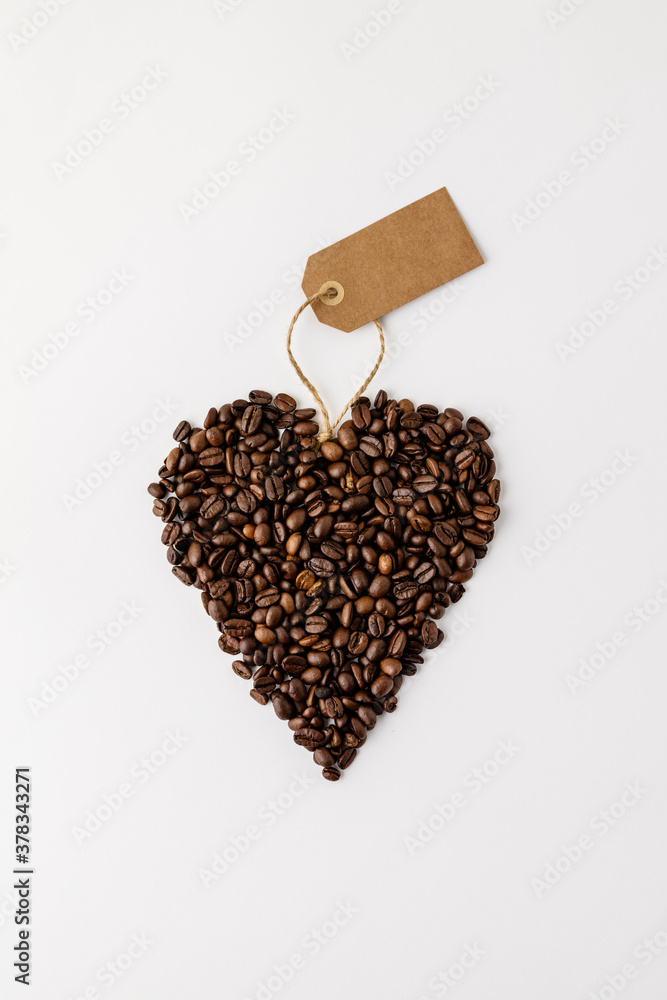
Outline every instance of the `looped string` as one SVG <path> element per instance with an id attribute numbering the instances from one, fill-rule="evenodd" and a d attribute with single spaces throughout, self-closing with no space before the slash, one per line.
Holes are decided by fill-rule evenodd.
<path id="1" fill-rule="evenodd" d="M 293 330 L 297 320 L 304 310 L 328 291 L 326 283 L 318 292 L 305 300 L 297 310 L 293 317 L 287 332 L 286 344 L 289 360 L 304 386 L 309 390 L 320 409 L 322 414 L 322 429 L 317 438 L 319 444 L 331 439 L 335 430 L 347 411 L 365 391 L 377 372 L 383 360 L 385 349 L 385 341 L 382 326 L 378 320 L 373 320 L 379 333 L 380 347 L 380 352 L 374 367 L 364 382 L 347 403 L 333 423 L 330 420 L 328 411 L 319 392 L 303 371 L 294 357 L 291 347 L 291 339 Z"/>

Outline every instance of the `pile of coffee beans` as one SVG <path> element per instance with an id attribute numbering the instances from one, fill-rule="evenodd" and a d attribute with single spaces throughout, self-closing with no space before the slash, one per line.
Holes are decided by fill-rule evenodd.
<path id="1" fill-rule="evenodd" d="M 174 432 L 175 445 L 148 491 L 154 499 L 153 511 L 164 523 L 162 538 L 175 577 L 200 590 L 205 610 L 218 625 L 220 649 L 234 656 L 233 670 L 252 684 L 251 697 L 262 706 L 270 702 L 278 718 L 286 720 L 296 743 L 310 751 L 326 779 L 335 781 L 353 761 L 382 712 L 394 712 L 403 677 L 414 674 L 424 651 L 438 646 L 444 636 L 436 624 L 450 604 L 457 601 L 493 537 L 500 490 L 486 425 L 474 416 L 465 421 L 459 410 L 391 399 L 381 390 L 373 401 L 360 397 L 333 439 L 318 446 L 314 409 L 299 409 L 291 396 L 255 390 L 248 397 L 209 410 L 201 428 L 182 421 Z"/>

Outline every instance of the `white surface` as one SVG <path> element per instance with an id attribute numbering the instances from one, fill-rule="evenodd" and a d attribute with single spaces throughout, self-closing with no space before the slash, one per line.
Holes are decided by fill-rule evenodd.
<path id="1" fill-rule="evenodd" d="M 467 949 L 470 968 L 449 992 L 458 998 L 655 1000 L 667 988 L 664 603 L 635 625 L 632 608 L 666 596 L 664 330 L 666 261 L 629 297 L 622 282 L 666 244 L 664 6 L 657 0 L 587 0 L 550 26 L 550 2 L 407 3 L 363 50 L 344 50 L 380 3 L 237 0 L 236 5 L 121 0 L 64 6 L 24 44 L 14 39 L 40 6 L 7 0 L 2 9 L 3 59 L 2 257 L 4 453 L 3 582 L 2 806 L 0 959 L 3 996 L 24 995 L 11 981 L 12 767 L 31 764 L 34 796 L 33 998 L 266 998 L 260 987 L 296 954 L 303 964 L 279 993 L 290 999 L 373 996 L 392 1000 L 449 995 L 443 976 Z M 269 710 L 260 710 L 231 671 L 197 597 L 172 579 L 145 490 L 168 449 L 174 424 L 257 388 L 290 392 L 309 405 L 283 355 L 283 333 L 301 297 L 296 276 L 307 254 L 446 184 L 488 263 L 461 280 L 460 295 L 418 330 L 415 310 L 437 306 L 443 289 L 386 317 L 387 340 L 401 359 L 387 365 L 372 387 L 477 414 L 492 423 L 505 504 L 496 539 L 461 603 L 444 618 L 453 638 L 403 690 L 398 713 L 384 719 L 343 781 L 330 786 Z M 295 336 L 295 352 L 337 410 L 375 347 L 374 329 L 338 335 L 304 316 Z M 178 208 L 232 158 L 242 163 L 226 190 L 187 223 Z M 197 873 L 253 823 L 259 838 L 206 890 Z M 125 781 L 133 794 L 94 835 L 78 845 L 73 831 Z M 112 123 L 98 148 L 59 180 L 53 165 L 104 117 Z M 466 805 L 413 855 L 404 841 L 459 791 Z M 609 298 L 619 308 L 564 361 L 556 346 Z M 576 694 L 565 680 L 619 630 L 627 640 Z M 121 462 L 87 500 L 68 513 L 63 498 L 114 451 Z M 392 186 L 386 175 L 437 127 L 446 137 L 408 178 Z M 284 296 L 273 315 L 232 350 L 224 339 L 273 291 Z M 592 845 L 553 887 L 540 892 L 533 881 L 584 835 Z M 252 162 L 239 149 L 246 137 L 269 125 L 276 107 L 294 118 Z M 576 501 L 582 514 L 529 563 L 521 551 Z M 30 704 L 82 652 L 91 663 L 41 712 Z M 573 180 L 528 226 L 515 218 L 564 169 Z M 521 747 L 476 794 L 468 774 L 493 756 L 501 740 Z M 116 619 L 125 601 L 142 611 L 101 654 L 86 643 Z M 33 377 L 22 370 L 68 322 L 80 332 Z M 170 730 L 188 739 L 147 782 L 137 762 L 158 750 Z M 93 321 L 79 305 L 105 288 L 115 270 L 132 277 Z M 120 110 L 124 97 L 152 67 L 167 75 L 131 113 Z M 97 971 L 127 951 L 134 933 L 153 942 L 118 976 Z M 621 123 L 598 156 L 583 169 L 581 148 L 603 133 L 607 118 Z M 599 818 L 634 781 L 640 789 L 611 829 Z M 604 493 L 588 483 L 611 468 L 618 450 L 631 458 Z M 136 430 L 164 399 L 173 412 L 140 440 Z M 324 948 L 306 936 L 337 914 L 342 925 Z M 458 120 L 456 106 L 472 95 L 485 77 L 477 109 Z M 313 780 L 299 797 L 289 793 L 294 774 Z M 267 802 L 292 803 L 272 822 Z"/>

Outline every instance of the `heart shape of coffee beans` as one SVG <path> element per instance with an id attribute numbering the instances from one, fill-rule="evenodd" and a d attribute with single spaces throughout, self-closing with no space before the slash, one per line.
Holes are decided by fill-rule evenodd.
<path id="1" fill-rule="evenodd" d="M 296 743 L 311 751 L 325 778 L 336 781 L 351 763 L 382 712 L 394 712 L 403 677 L 415 673 L 424 649 L 436 648 L 444 637 L 435 622 L 458 599 L 493 537 L 500 489 L 486 425 L 474 416 L 465 421 L 459 410 L 392 400 L 381 390 L 373 402 L 361 396 L 333 439 L 318 445 L 315 409 L 299 409 L 291 396 L 258 391 L 208 412 L 201 429 L 182 421 L 173 433 L 176 441 L 149 492 L 154 499 L 154 512 L 166 523 L 161 536 L 175 577 L 200 591 L 205 610 L 218 625 L 220 649 L 237 657 L 231 666 L 239 676 L 252 681 L 251 696 L 261 705 L 271 702 L 277 716 L 287 722 Z"/>

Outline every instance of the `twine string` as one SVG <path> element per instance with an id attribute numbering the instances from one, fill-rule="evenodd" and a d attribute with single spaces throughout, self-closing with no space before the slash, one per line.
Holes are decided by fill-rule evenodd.
<path id="1" fill-rule="evenodd" d="M 336 428 L 348 410 L 364 392 L 376 374 L 382 362 L 385 351 L 385 344 L 384 333 L 380 323 L 376 318 L 374 322 L 379 333 L 380 349 L 377 360 L 371 372 L 360 387 L 345 405 L 336 419 L 332 423 L 326 406 L 318 390 L 307 377 L 294 357 L 291 346 L 291 340 L 294 327 L 299 317 L 306 308 L 328 292 L 328 287 L 325 283 L 319 291 L 305 300 L 299 307 L 294 315 L 287 331 L 286 346 L 289 359 L 292 366 L 304 386 L 308 389 L 321 411 L 322 417 L 322 428 L 317 439 L 319 444 L 331 439 Z"/>

